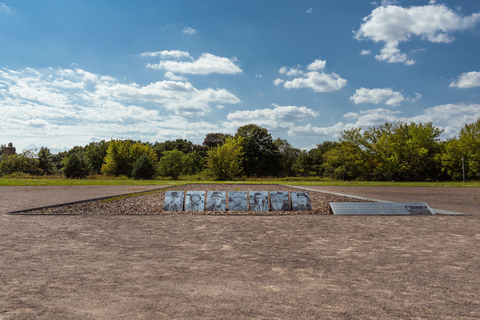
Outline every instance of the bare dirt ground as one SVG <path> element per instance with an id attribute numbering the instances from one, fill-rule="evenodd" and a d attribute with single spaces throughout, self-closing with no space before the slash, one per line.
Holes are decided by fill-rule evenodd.
<path id="1" fill-rule="evenodd" d="M 335 216 L 331 215 L 223 216 L 199 215 L 0 215 L 0 319 L 293 319 L 480 319 L 480 217 L 479 213 L 466 216 Z"/>
<path id="2" fill-rule="evenodd" d="M 3 213 L 55 205 L 79 201 L 126 194 L 130 193 L 134 193 L 163 188 L 169 186 L 0 186 L 0 214 Z"/>
<path id="3" fill-rule="evenodd" d="M 426 202 L 432 208 L 456 212 L 472 214 L 480 214 L 480 188 L 459 188 L 437 187 L 384 187 L 330 186 L 310 186 L 309 189 L 338 193 L 387 201 L 400 202 Z"/>

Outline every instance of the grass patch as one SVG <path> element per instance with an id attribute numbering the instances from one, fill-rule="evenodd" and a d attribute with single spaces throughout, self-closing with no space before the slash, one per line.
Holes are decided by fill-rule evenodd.
<path id="1" fill-rule="evenodd" d="M 37 177 L 29 176 L 24 178 L 4 177 L 0 178 L 0 186 L 97 186 L 102 185 L 106 186 L 119 185 L 173 185 L 196 184 L 282 184 L 300 186 L 376 186 L 417 187 L 480 187 L 480 181 L 469 181 L 465 183 L 452 181 L 446 182 L 387 182 L 365 181 L 339 181 L 316 177 L 261 178 L 248 178 L 237 181 L 225 181 L 209 180 L 187 179 L 191 176 L 182 177 L 178 180 L 161 179 L 155 180 L 135 180 L 123 177 L 121 178 L 116 178 L 101 176 L 92 176 L 87 179 L 67 179 L 56 176 L 41 176 Z"/>

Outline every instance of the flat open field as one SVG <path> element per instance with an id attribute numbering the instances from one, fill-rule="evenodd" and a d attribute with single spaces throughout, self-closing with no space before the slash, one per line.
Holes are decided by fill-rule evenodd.
<path id="1" fill-rule="evenodd" d="M 252 318 L 259 319 L 311 318 L 330 319 L 478 319 L 480 313 L 480 214 L 465 216 L 342 216 L 320 215 L 240 216 L 184 215 L 0 215 L 0 319 L 163 319 L 167 318 L 234 319 Z"/>

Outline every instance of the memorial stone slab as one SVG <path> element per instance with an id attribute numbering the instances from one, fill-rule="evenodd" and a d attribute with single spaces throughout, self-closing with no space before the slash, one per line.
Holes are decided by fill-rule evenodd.
<path id="1" fill-rule="evenodd" d="M 186 211 L 204 211 L 205 209 L 205 191 L 187 191 L 187 194 L 185 208 Z"/>
<path id="2" fill-rule="evenodd" d="M 182 191 L 166 191 L 165 193 L 164 206 L 164 211 L 183 211 L 184 205 L 184 192 Z"/>
<path id="3" fill-rule="evenodd" d="M 433 215 L 435 214 L 429 206 L 423 202 L 415 202 L 399 203 L 395 202 L 387 203 L 349 202 L 331 202 L 330 205 L 331 212 L 335 215 Z"/>
<path id="4" fill-rule="evenodd" d="M 228 210 L 231 211 L 247 211 L 248 208 L 247 193 L 246 191 L 229 191 L 228 194 L 228 200 L 229 198 L 228 206 Z"/>
<path id="5" fill-rule="evenodd" d="M 271 191 L 270 194 L 270 206 L 272 211 L 291 211 L 292 209 L 289 197 L 289 195 L 288 191 Z"/>
<path id="6" fill-rule="evenodd" d="M 207 196 L 207 211 L 220 212 L 225 212 L 226 210 L 226 191 L 208 191 Z"/>
<path id="7" fill-rule="evenodd" d="M 269 210 L 268 195 L 268 191 L 250 191 L 249 195 L 250 197 L 250 211 L 261 212 L 268 212 Z"/>
<path id="8" fill-rule="evenodd" d="M 292 192 L 291 195 L 292 201 L 293 211 L 308 211 L 312 210 L 312 209 L 309 192 Z"/>

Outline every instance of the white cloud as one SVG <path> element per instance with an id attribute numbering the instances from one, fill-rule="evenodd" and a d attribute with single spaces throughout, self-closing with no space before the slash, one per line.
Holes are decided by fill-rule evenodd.
<path id="1" fill-rule="evenodd" d="M 332 126 L 326 127 L 316 127 L 309 124 L 305 126 L 296 126 L 289 129 L 288 134 L 292 136 L 323 136 L 338 137 L 340 133 L 348 127 L 342 122 L 340 122 Z"/>
<path id="2" fill-rule="evenodd" d="M 291 106 L 280 106 L 272 103 L 273 109 L 269 108 L 252 110 L 233 111 L 227 115 L 228 123 L 224 123 L 224 127 L 235 128 L 251 123 L 268 128 L 270 130 L 277 130 L 281 128 L 288 128 L 294 125 L 294 123 L 306 120 L 314 117 L 318 117 L 319 113 L 309 108 L 302 106 L 303 107 Z"/>
<path id="3" fill-rule="evenodd" d="M 304 72 L 296 68 L 291 68 L 283 67 L 279 69 L 279 73 L 284 74 L 285 74 L 288 76 L 299 76 L 304 74 Z"/>
<path id="4" fill-rule="evenodd" d="M 329 92 L 339 90 L 346 85 L 347 81 L 334 73 L 328 74 L 321 72 L 314 71 L 306 73 L 304 77 L 294 79 L 290 81 L 285 81 L 284 87 L 288 89 L 307 87 L 305 88 L 310 88 L 317 92 Z"/>
<path id="5" fill-rule="evenodd" d="M 370 55 L 371 53 L 371 51 L 369 50 L 362 50 L 360 53 L 360 55 Z"/>
<path id="6" fill-rule="evenodd" d="M 454 40 L 450 33 L 474 27 L 480 20 L 480 12 L 467 17 L 462 17 L 444 5 L 438 5 L 431 2 L 429 5 L 421 6 L 413 6 L 408 8 L 392 5 L 381 6 L 374 9 L 370 15 L 364 18 L 361 27 L 355 34 L 355 38 L 359 40 L 367 39 L 377 42 L 382 42 L 385 44 L 380 54 L 376 56 L 377 60 L 395 63 L 404 63 L 408 65 L 415 64 L 414 60 L 408 58 L 406 54 L 401 52 L 398 47 L 401 42 L 409 41 L 415 36 L 421 39 L 436 43 L 447 43 Z"/>
<path id="7" fill-rule="evenodd" d="M 314 11 L 312 10 L 314 9 L 310 8 L 306 10 L 305 13 L 310 14 Z"/>
<path id="8" fill-rule="evenodd" d="M 401 93 L 393 90 L 389 88 L 378 89 L 380 88 L 370 89 L 365 88 L 361 88 L 356 90 L 355 94 L 349 98 L 356 104 L 367 103 L 371 103 L 378 104 L 383 103 L 390 106 L 399 106 L 405 99 Z"/>
<path id="9" fill-rule="evenodd" d="M 159 81 L 144 85 L 132 83 L 122 83 L 112 77 L 93 74 L 80 69 L 50 69 L 37 70 L 29 68 L 18 71 L 0 68 L 0 119 L 2 123 L 2 138 L 13 142 L 20 150 L 28 145 L 49 146 L 54 142 L 57 146 L 72 147 L 76 145 L 89 143 L 92 139 L 129 138 L 150 141 L 154 138 L 202 137 L 207 133 L 219 131 L 218 125 L 199 120 L 191 121 L 184 117 L 190 115 L 204 115 L 213 108 L 219 108 L 225 104 L 238 103 L 239 99 L 227 90 L 210 88 L 198 89 L 188 82 L 172 81 Z"/>
<path id="10" fill-rule="evenodd" d="M 462 73 L 459 77 L 457 82 L 453 81 L 450 85 L 450 87 L 455 87 L 464 89 L 467 88 L 479 87 L 480 85 L 480 72 L 472 71 L 473 72 Z"/>
<path id="11" fill-rule="evenodd" d="M 409 117 L 401 116 L 401 111 L 382 108 L 370 109 L 358 112 L 350 112 L 342 116 L 346 119 L 346 123 L 340 122 L 334 125 L 326 127 L 319 127 L 309 124 L 301 126 L 291 127 L 288 133 L 293 136 L 329 136 L 333 138 L 337 137 L 341 131 L 355 127 L 361 127 L 365 128 L 382 125 L 386 122 L 395 122 L 399 121 L 409 123 L 409 122 L 422 123 L 432 122 L 433 125 L 443 130 L 442 139 L 451 138 L 456 135 L 465 124 L 477 121 L 480 110 L 480 104 L 449 104 L 432 107 L 424 110 L 420 115 Z"/>
<path id="12" fill-rule="evenodd" d="M 173 72 L 169 71 L 168 70 L 165 74 L 165 77 L 168 79 L 175 81 L 185 81 L 187 80 L 183 77 L 175 75 Z"/>
<path id="13" fill-rule="evenodd" d="M 324 60 L 316 59 L 316 60 L 309 65 L 308 65 L 307 69 L 310 71 L 315 71 L 322 70 L 324 69 L 326 65 L 326 61 Z"/>
<path id="14" fill-rule="evenodd" d="M 233 74 L 240 73 L 243 71 L 234 63 L 237 61 L 235 58 L 231 59 L 221 57 L 208 53 L 203 53 L 197 60 L 191 61 L 162 60 L 157 64 L 147 64 L 147 67 L 155 69 L 164 69 L 173 73 L 190 74 L 196 74 L 205 75 L 213 73 L 228 74 Z M 165 55 L 164 57 L 169 57 Z"/>
<path id="15" fill-rule="evenodd" d="M 326 64 L 324 60 L 317 59 L 306 67 L 309 72 L 305 72 L 297 68 L 292 68 L 282 67 L 279 71 L 280 74 L 284 74 L 288 76 L 301 76 L 292 80 L 275 79 L 274 84 L 278 86 L 282 84 L 287 89 L 310 88 L 317 92 L 329 92 L 342 89 L 348 82 L 335 73 L 328 74 L 322 71 L 317 71 L 325 68 Z"/>
<path id="16" fill-rule="evenodd" d="M 140 56 L 145 57 L 155 57 L 159 56 L 163 58 L 176 58 L 174 59 L 189 58 L 190 56 L 191 55 L 187 52 L 178 50 L 166 50 L 162 51 L 152 52 L 147 52 L 140 54 Z"/>
<path id="17" fill-rule="evenodd" d="M 183 33 L 187 34 L 192 35 L 196 34 L 197 30 L 190 27 L 185 27 L 182 32 Z"/>

